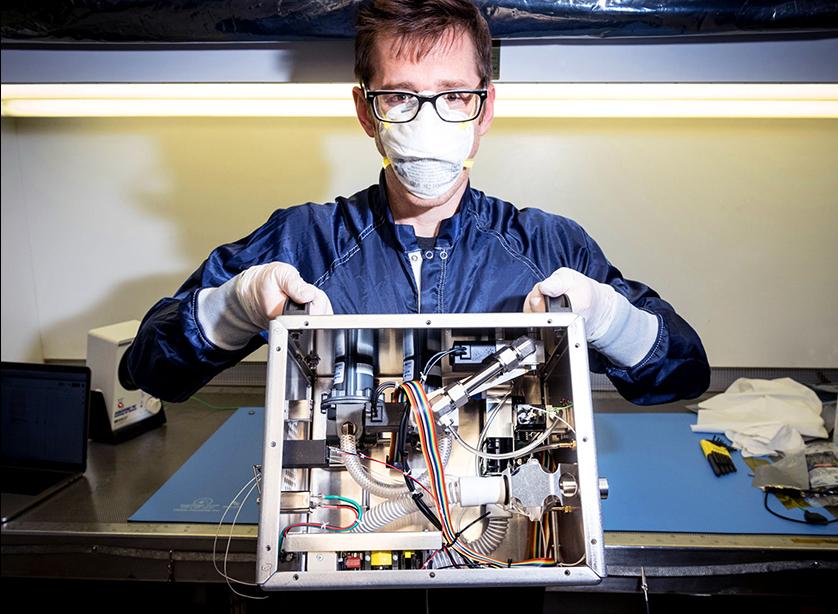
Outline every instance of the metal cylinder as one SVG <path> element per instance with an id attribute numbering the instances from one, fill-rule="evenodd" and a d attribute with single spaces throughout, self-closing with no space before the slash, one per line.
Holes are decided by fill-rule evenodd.
<path id="1" fill-rule="evenodd" d="M 360 330 L 353 329 L 336 331 L 334 342 L 334 370 L 333 383 L 330 397 L 334 400 L 338 398 L 351 399 L 369 399 L 371 392 L 375 388 L 374 375 L 374 368 L 377 352 L 377 339 L 375 330 L 365 329 Z"/>

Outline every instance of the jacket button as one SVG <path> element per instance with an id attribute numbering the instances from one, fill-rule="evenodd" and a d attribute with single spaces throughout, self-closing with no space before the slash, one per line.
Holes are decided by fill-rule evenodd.
<path id="1" fill-rule="evenodd" d="M 447 251 L 443 251 L 445 250 L 441 251 L 440 250 L 439 257 L 443 260 L 447 259 L 448 256 Z"/>
<path id="2" fill-rule="evenodd" d="M 431 250 L 427 250 L 424 255 L 426 259 L 432 259 L 434 255 L 434 252 Z"/>

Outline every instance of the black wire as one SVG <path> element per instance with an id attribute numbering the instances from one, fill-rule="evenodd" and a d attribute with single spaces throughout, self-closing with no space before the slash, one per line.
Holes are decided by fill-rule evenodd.
<path id="1" fill-rule="evenodd" d="M 411 496 L 415 504 L 419 510 L 438 530 L 442 531 L 442 524 L 438 518 L 423 500 L 423 493 L 415 491 L 415 486 L 408 476 L 405 474 L 405 480 L 407 484 L 408 488 L 411 492 Z"/>
<path id="2" fill-rule="evenodd" d="M 377 405 L 379 398 L 384 392 L 386 390 L 390 388 L 396 388 L 396 383 L 391 381 L 387 381 L 380 384 L 375 388 L 373 392 L 371 397 L 371 401 L 374 406 Z"/>
<path id="3" fill-rule="evenodd" d="M 769 493 L 766 489 L 764 493 L 764 507 L 769 513 L 781 519 L 801 524 L 812 525 L 823 525 L 838 522 L 838 518 L 836 518 L 829 520 L 824 519 L 824 522 L 814 522 L 781 515 L 770 508 L 768 502 L 768 497 Z"/>
<path id="4" fill-rule="evenodd" d="M 449 551 L 447 546 L 443 546 L 443 551 L 448 558 L 448 560 L 452 563 L 451 567 L 460 568 L 460 564 L 456 563 L 454 559 Z"/>
<path id="5" fill-rule="evenodd" d="M 452 354 L 462 355 L 466 352 L 466 348 L 462 346 L 455 346 L 447 350 L 438 352 L 431 357 L 426 363 L 424 368 L 419 374 L 425 378 L 427 378 L 429 374 L 429 370 L 438 362 L 446 356 Z"/>
<path id="6" fill-rule="evenodd" d="M 395 461 L 402 464 L 401 469 L 406 472 L 409 471 L 409 468 L 407 456 L 407 434 L 408 416 L 410 409 L 407 403 L 405 404 L 403 413 L 400 421 L 397 435 L 396 448 L 395 452 L 396 456 Z"/>
<path id="7" fill-rule="evenodd" d="M 407 430 L 409 410 L 409 406 L 405 403 L 403 415 L 400 421 L 395 454 L 394 465 L 397 466 L 401 465 L 400 469 L 404 472 L 404 479 L 408 489 L 415 504 L 419 510 L 437 530 L 442 530 L 442 523 L 436 515 L 424 501 L 422 492 L 416 491 L 416 487 L 413 480 L 408 476 L 410 469 L 406 447 L 407 447 Z"/>
<path id="8" fill-rule="evenodd" d="M 457 541 L 462 534 L 464 533 L 475 524 L 480 521 L 486 518 L 491 514 L 488 510 L 487 512 L 476 518 L 462 529 L 455 534 L 455 540 L 448 546 L 453 546 Z"/>

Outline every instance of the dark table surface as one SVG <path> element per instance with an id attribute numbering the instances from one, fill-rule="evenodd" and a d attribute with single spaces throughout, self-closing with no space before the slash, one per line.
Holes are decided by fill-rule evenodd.
<path id="1" fill-rule="evenodd" d="M 88 469 L 83 478 L 2 527 L 2 576 L 95 579 L 138 579 L 164 581 L 213 582 L 224 581 L 212 566 L 216 525 L 129 523 L 128 519 L 209 437 L 239 406 L 263 406 L 265 397 L 259 389 L 242 388 L 205 392 L 184 403 L 167 405 L 167 425 L 116 446 L 90 442 Z M 823 586 L 822 575 L 838 573 L 838 538 L 830 537 L 624 533 L 606 532 L 605 539 L 609 577 L 600 586 L 585 590 L 636 591 L 641 568 L 665 589 L 696 591 L 709 591 L 730 589 L 764 591 L 767 586 L 776 586 L 776 574 L 794 574 L 794 590 L 811 591 L 813 586 Z M 228 561 L 228 571 L 238 578 L 253 579 L 257 526 L 235 526 Z M 637 411 L 636 407 L 609 393 L 595 393 L 594 411 Z M 683 403 L 642 409 L 648 411 L 686 411 Z M 812 579 L 800 578 L 806 572 Z"/>

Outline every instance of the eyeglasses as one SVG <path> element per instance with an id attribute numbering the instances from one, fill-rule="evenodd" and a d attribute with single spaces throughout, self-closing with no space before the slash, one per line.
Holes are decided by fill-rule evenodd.
<path id="1" fill-rule="evenodd" d="M 487 96 L 487 89 L 473 89 L 471 90 L 451 90 L 428 96 L 418 94 L 410 92 L 386 90 L 365 90 L 365 98 L 372 107 L 375 117 L 380 121 L 392 123 L 404 123 L 409 122 L 416 118 L 424 102 L 430 102 L 438 115 L 443 121 L 455 123 L 472 121 L 479 116 Z"/>

